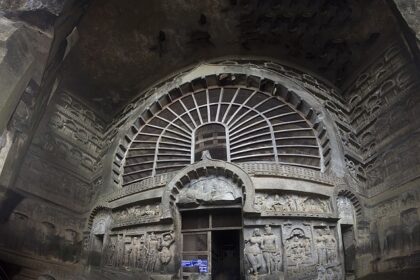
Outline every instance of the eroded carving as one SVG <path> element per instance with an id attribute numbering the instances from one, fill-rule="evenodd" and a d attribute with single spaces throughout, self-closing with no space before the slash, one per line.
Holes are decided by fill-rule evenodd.
<path id="1" fill-rule="evenodd" d="M 273 194 L 264 194 L 260 193 L 255 196 L 254 206 L 257 211 L 260 211 L 263 216 L 277 216 L 296 213 L 305 213 L 318 214 L 331 213 L 330 202 L 328 198 L 321 196 L 312 194 L 310 195 L 304 195 L 296 193 L 290 192 L 283 192 L 285 193 Z"/>
<path id="2" fill-rule="evenodd" d="M 158 221 L 161 215 L 161 210 L 159 204 L 153 204 L 149 205 L 137 205 L 115 211 L 113 214 L 113 227 L 119 227 L 136 224 L 142 224 L 147 223 L 154 222 Z"/>
<path id="3" fill-rule="evenodd" d="M 270 225 L 266 225 L 263 232 L 258 228 L 253 229 L 252 234 L 249 238 L 245 240 L 245 246 L 244 253 L 248 266 L 247 273 L 253 277 L 249 279 L 253 279 L 259 275 L 268 274 L 274 274 L 283 271 L 283 258 L 282 247 L 280 243 L 279 235 L 274 233 Z"/>
<path id="4" fill-rule="evenodd" d="M 147 232 L 139 234 L 111 234 L 109 242 L 103 257 L 103 262 L 105 266 L 109 266 L 117 268 L 136 269 L 145 272 L 154 272 L 159 271 L 163 273 L 167 273 L 167 268 L 173 259 L 173 251 L 171 247 L 175 241 L 174 233 L 172 231 L 161 233 L 151 232 Z"/>
<path id="5" fill-rule="evenodd" d="M 222 203 L 232 203 L 236 202 L 241 199 L 242 195 L 240 188 L 230 180 L 224 177 L 208 176 L 210 177 L 205 177 L 195 180 L 191 180 L 191 182 L 183 188 L 178 196 L 178 204 L 191 205 Z"/>

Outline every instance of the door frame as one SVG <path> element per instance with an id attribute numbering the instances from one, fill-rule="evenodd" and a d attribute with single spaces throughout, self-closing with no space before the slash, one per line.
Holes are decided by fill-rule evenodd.
<path id="1" fill-rule="evenodd" d="M 215 231 L 234 230 L 238 232 L 239 250 L 239 259 L 240 279 L 243 279 L 243 270 L 244 266 L 243 262 L 244 258 L 243 253 L 244 246 L 243 241 L 243 213 L 241 205 L 219 205 L 217 206 L 213 206 L 193 208 L 178 208 L 179 219 L 178 220 L 179 226 L 178 226 L 180 246 L 179 248 L 180 260 L 182 261 L 184 254 L 183 245 L 184 234 L 195 233 L 207 233 L 207 249 L 206 253 L 208 258 L 208 273 L 211 280 L 212 278 L 212 232 Z M 239 226 L 227 227 L 212 227 L 212 211 L 228 210 L 230 209 L 235 209 L 240 211 L 239 216 L 241 222 Z M 209 224 L 208 228 L 190 229 L 182 230 L 182 213 L 189 212 L 198 212 L 203 211 L 209 213 Z M 183 272 L 183 268 L 181 264 L 180 269 L 180 275 L 183 280 L 184 275 L 190 275 L 195 273 L 187 273 Z M 187 252 L 185 253 L 190 253 L 197 254 L 202 251 L 192 252 Z"/>

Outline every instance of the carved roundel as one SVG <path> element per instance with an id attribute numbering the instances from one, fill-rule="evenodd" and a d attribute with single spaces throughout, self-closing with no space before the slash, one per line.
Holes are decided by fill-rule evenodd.
<path id="1" fill-rule="evenodd" d="M 206 147 L 215 147 L 213 153 L 220 159 L 233 163 L 248 162 L 275 162 L 281 164 L 303 167 L 321 171 L 328 163 L 323 160 L 323 151 L 328 145 L 324 128 L 320 126 L 315 112 L 296 94 L 283 86 L 272 81 L 253 76 L 228 74 L 207 76 L 182 85 L 168 92 L 139 116 L 126 136 L 127 144 L 117 156 L 118 165 L 122 167 L 123 186 L 128 185 L 159 174 L 175 171 L 197 161 L 200 153 Z"/>

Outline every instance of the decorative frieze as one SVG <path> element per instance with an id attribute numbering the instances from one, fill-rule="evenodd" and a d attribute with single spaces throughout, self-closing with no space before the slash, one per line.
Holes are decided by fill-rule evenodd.
<path id="1" fill-rule="evenodd" d="M 261 213 L 261 216 L 312 216 L 316 217 L 325 216 L 332 216 L 332 211 L 329 198 L 313 194 L 307 195 L 291 192 L 283 192 L 281 193 L 272 194 L 264 193 L 258 193 L 255 195 L 254 208 Z"/>

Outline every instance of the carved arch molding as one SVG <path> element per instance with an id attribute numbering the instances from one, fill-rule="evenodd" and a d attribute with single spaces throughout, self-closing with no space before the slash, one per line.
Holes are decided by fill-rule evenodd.
<path id="1" fill-rule="evenodd" d="M 194 162 L 191 156 L 191 145 L 194 129 L 208 123 L 221 123 L 232 129 L 233 137 L 241 136 L 241 131 L 246 128 L 245 123 L 255 132 L 229 142 L 232 157 L 227 160 L 233 162 L 262 161 L 304 167 L 340 175 L 344 173 L 345 164 L 333 121 L 323 104 L 327 102 L 334 103 L 338 111 L 345 111 L 344 106 L 333 86 L 302 71 L 289 67 L 269 62 L 252 64 L 241 61 L 236 63 L 212 63 L 198 66 L 158 85 L 127 106 L 120 116 L 121 128 L 119 133 L 115 138 L 111 173 L 111 184 L 125 187 L 160 174 L 177 171 Z M 261 100 L 262 96 L 274 104 L 278 111 L 267 110 Z M 254 142 L 262 143 L 251 147 L 260 152 L 258 158 L 251 156 L 254 151 L 244 148 Z M 241 126 L 236 120 L 243 114 L 250 116 L 245 118 Z M 224 93 L 224 89 L 232 89 L 231 94 Z M 230 121 L 231 127 L 224 123 Z M 258 125 L 265 124 L 266 128 Z M 284 129 L 280 128 L 285 123 Z"/>

